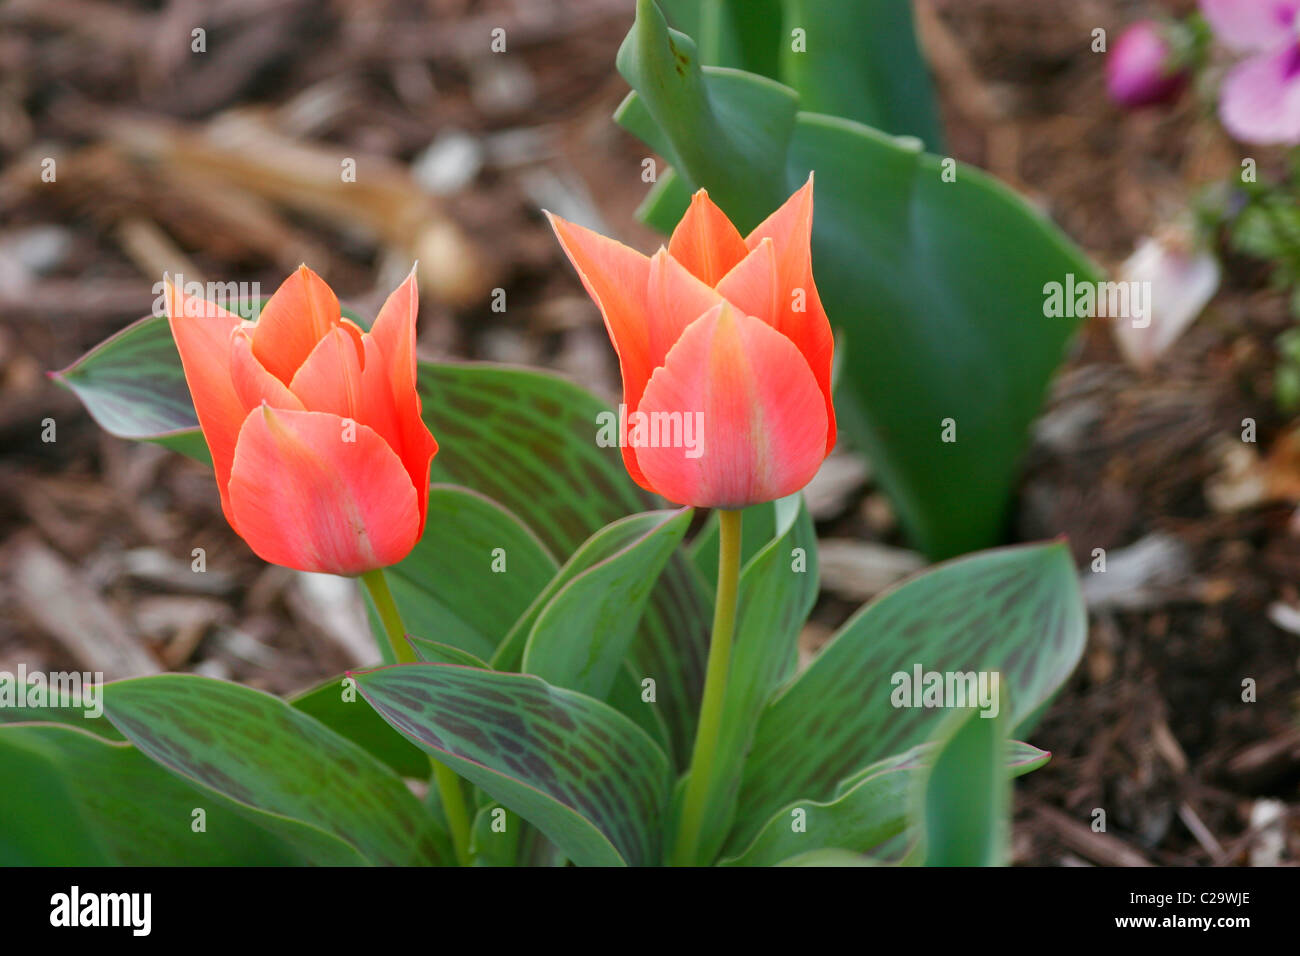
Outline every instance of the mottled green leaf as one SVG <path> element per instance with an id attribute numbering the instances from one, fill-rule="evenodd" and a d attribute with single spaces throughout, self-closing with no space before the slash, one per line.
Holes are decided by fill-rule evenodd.
<path id="1" fill-rule="evenodd" d="M 918 783 L 924 779 L 935 750 L 935 744 L 925 744 L 877 763 L 842 784 L 832 800 L 822 802 L 810 800 L 795 801 L 775 813 L 743 853 L 724 861 L 724 865 L 757 866 L 777 865 L 800 853 L 836 849 L 865 854 L 908 829 Z M 1051 755 L 1019 741 L 1008 741 L 1004 756 L 1004 776 L 1018 776 L 1044 764 Z"/>
<path id="2" fill-rule="evenodd" d="M 147 316 L 105 340 L 68 368 L 53 374 L 54 380 L 74 391 L 100 427 L 120 438 L 154 441 L 202 460 L 210 460 L 198 426 L 178 353 L 164 317 Z"/>
<path id="3" fill-rule="evenodd" d="M 360 747 L 277 698 L 243 686 L 196 676 L 178 674 L 129 679 L 104 686 L 105 714 L 143 753 L 183 778 L 247 806 L 307 823 L 349 844 L 373 864 L 438 864 L 450 858 L 434 820 L 420 805 L 399 776 Z"/>
<path id="4" fill-rule="evenodd" d="M 555 573 L 557 564 L 545 547 L 517 517 L 479 492 L 458 486 L 435 484 L 430 489 L 426 529 L 420 541 L 404 560 L 384 572 L 409 634 L 457 647 L 483 659 L 490 658 L 505 635 Z"/>
<path id="5" fill-rule="evenodd" d="M 354 686 L 348 687 L 346 674 L 330 678 L 288 699 L 291 705 L 357 745 L 404 777 L 426 779 L 430 771 L 427 756 L 394 730 L 361 699 Z"/>
<path id="6" fill-rule="evenodd" d="M 1062 542 L 994 550 L 947 563 L 917 577 L 868 604 L 846 624 L 806 670 L 778 694 L 760 717 L 741 787 L 737 818 L 726 848 L 733 853 L 745 846 L 774 811 L 796 799 L 825 800 L 833 796 L 840 781 L 875 761 L 928 741 L 937 730 L 943 712 L 928 707 L 893 706 L 903 673 L 911 677 L 918 666 L 925 672 L 994 672 L 1010 699 L 1012 728 L 1047 701 L 1064 682 L 1081 656 L 1086 633 L 1086 618 L 1070 553 Z"/>
<path id="7" fill-rule="evenodd" d="M 365 862 L 351 846 L 309 824 L 241 807 L 213 792 L 192 785 L 161 768 L 128 743 L 111 741 L 61 723 L 14 723 L 0 729 L 0 866 L 67 865 L 189 866 L 338 864 L 355 866 Z"/>
<path id="8" fill-rule="evenodd" d="M 553 555 L 571 556 L 589 537 L 618 518 L 655 508 L 655 501 L 628 478 L 618 449 L 596 444 L 602 414 L 613 414 L 609 407 L 578 387 L 543 372 L 488 365 L 421 365 L 424 416 L 443 446 L 433 465 L 434 478 L 475 488 L 512 511 L 535 531 Z M 643 621 L 629 651 L 639 673 L 656 679 L 659 707 L 671 731 L 675 756 L 689 753 L 702 686 L 711 610 L 704 587 L 684 552 L 671 557 L 648 601 Z M 491 662 L 499 669 L 506 667 L 500 651 Z"/>
<path id="9" fill-rule="evenodd" d="M 575 692 L 549 686 L 537 677 L 434 664 L 412 664 L 386 667 L 354 675 L 363 694 L 384 718 L 435 757 L 543 832 L 568 857 L 579 865 L 648 865 L 660 861 L 663 811 L 671 778 L 667 757 L 640 728 L 605 704 Z"/>
<path id="10" fill-rule="evenodd" d="M 603 700 L 607 698 L 641 620 L 647 598 L 668 560 L 675 553 L 691 520 L 692 510 L 688 508 L 630 516 L 616 523 L 638 529 L 628 545 L 548 590 L 549 597 L 531 627 L 523 655 L 523 670 L 557 686 L 569 688 Z"/>

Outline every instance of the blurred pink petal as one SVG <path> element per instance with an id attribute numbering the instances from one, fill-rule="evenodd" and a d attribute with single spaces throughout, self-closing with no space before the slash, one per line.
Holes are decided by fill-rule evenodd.
<path id="1" fill-rule="evenodd" d="M 1240 51 L 1266 51 L 1276 49 L 1289 37 L 1295 38 L 1293 28 L 1300 11 L 1300 0 L 1201 0 L 1201 10 L 1219 40 L 1227 46 Z"/>
<path id="2" fill-rule="evenodd" d="M 1253 57 L 1236 66 L 1224 81 L 1220 97 L 1220 118 L 1228 132 L 1240 141 L 1258 144 L 1300 144 L 1300 41 L 1285 47 L 1274 53 Z"/>

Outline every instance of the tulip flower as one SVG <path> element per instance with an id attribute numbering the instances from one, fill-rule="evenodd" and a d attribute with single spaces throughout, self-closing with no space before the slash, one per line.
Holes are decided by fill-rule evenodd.
<path id="1" fill-rule="evenodd" d="M 1188 71 L 1179 62 L 1169 41 L 1167 28 L 1152 20 L 1142 20 L 1128 27 L 1115 44 L 1106 61 L 1107 87 L 1111 99 L 1122 106 L 1134 108 L 1168 102 L 1180 93 L 1188 78 Z"/>
<path id="2" fill-rule="evenodd" d="M 256 323 L 244 321 L 215 304 L 189 296 L 169 282 L 166 289 L 167 313 L 200 425 L 210 451 L 224 513 L 234 530 L 266 561 L 306 571 L 358 575 L 396 563 L 406 556 L 421 536 L 425 524 L 430 466 L 438 445 L 422 420 L 416 385 L 415 331 L 417 290 L 414 272 L 387 300 L 368 334 L 341 315 L 338 300 L 325 281 L 303 265 L 269 298 Z"/>
<path id="3" fill-rule="evenodd" d="M 664 248 L 650 256 L 548 213 L 549 219 L 563 248 L 600 311 L 620 362 L 625 397 L 620 417 L 632 427 L 619 437 L 627 471 L 640 486 L 678 504 L 733 509 L 786 496 L 806 486 L 835 443 L 836 426 L 831 397 L 832 333 L 813 281 L 810 246 L 813 200 L 813 177 L 745 238 L 701 189 Z M 693 443 L 655 441 L 655 422 L 680 422 Z"/>
<path id="4" fill-rule="evenodd" d="M 1201 0 L 1201 10 L 1219 40 L 1232 49 L 1248 54 L 1225 78 L 1220 93 L 1220 118 L 1228 132 L 1238 140 L 1258 144 L 1300 144 L 1300 0 Z"/>

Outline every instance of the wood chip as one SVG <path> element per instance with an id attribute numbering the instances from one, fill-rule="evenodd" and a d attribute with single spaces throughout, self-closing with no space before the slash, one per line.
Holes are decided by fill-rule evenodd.
<path id="1" fill-rule="evenodd" d="M 34 538 L 28 537 L 17 542 L 11 558 L 14 570 L 13 587 L 19 604 L 36 623 L 70 653 L 80 666 L 103 674 L 109 680 L 160 672 L 158 663 L 145 647 L 132 635 L 102 598 L 77 575 L 76 571 L 51 549 Z"/>

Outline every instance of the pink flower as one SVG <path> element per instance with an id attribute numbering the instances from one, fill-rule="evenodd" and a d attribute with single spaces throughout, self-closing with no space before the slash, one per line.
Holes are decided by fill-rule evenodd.
<path id="1" fill-rule="evenodd" d="M 1132 24 L 1120 37 L 1107 59 L 1107 88 L 1111 99 L 1122 106 L 1133 108 L 1167 102 L 1180 93 L 1187 79 L 1187 71 L 1177 61 L 1163 27 L 1155 21 L 1145 20 Z"/>
<path id="2" fill-rule="evenodd" d="M 1202 11 L 1218 38 L 1230 48 L 1250 55 L 1232 69 L 1224 81 L 1220 96 L 1220 118 L 1228 132 L 1238 140 L 1258 144 L 1300 144 L 1300 0 L 1200 0 Z"/>

